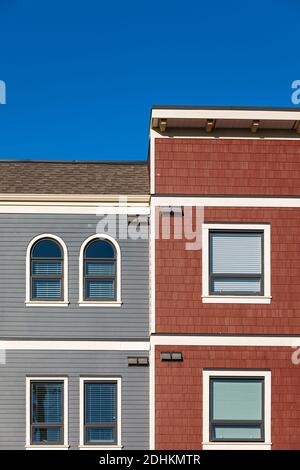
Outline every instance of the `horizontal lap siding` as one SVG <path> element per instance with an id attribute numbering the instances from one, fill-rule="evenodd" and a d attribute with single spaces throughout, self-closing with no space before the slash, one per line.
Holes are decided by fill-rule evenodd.
<path id="1" fill-rule="evenodd" d="M 291 359 L 294 350 L 290 348 L 268 347 L 216 347 L 169 346 L 165 347 L 156 347 L 156 449 L 200 449 L 202 445 L 202 368 L 218 369 L 270 369 L 272 374 L 272 405 L 271 409 L 272 419 L 271 431 L 272 449 L 299 449 L 300 445 L 300 365 L 293 365 Z M 183 362 L 160 362 L 160 351 L 179 351 L 183 352 Z"/>
<path id="2" fill-rule="evenodd" d="M 112 352 L 58 351 L 6 351 L 6 365 L 0 365 L 0 449 L 24 449 L 25 443 L 25 421 L 26 404 L 25 389 L 26 375 L 45 375 L 68 376 L 69 380 L 69 443 L 71 448 L 78 449 L 79 441 L 79 376 L 122 377 L 122 444 L 125 449 L 147 449 L 149 445 L 149 369 L 145 367 L 127 367 L 127 355 L 147 355 L 147 353 L 134 351 Z"/>
<path id="3" fill-rule="evenodd" d="M 164 333 L 205 333 L 250 334 L 300 334 L 300 209 L 280 208 L 235 208 L 231 207 L 221 208 L 205 208 L 204 215 L 205 222 L 256 223 L 271 223 L 271 291 L 272 297 L 271 304 L 264 305 L 246 304 L 202 304 L 202 250 L 192 251 L 186 251 L 185 246 L 186 240 L 164 240 L 160 239 L 156 241 L 156 331 Z"/>
<path id="4" fill-rule="evenodd" d="M 96 226 L 100 219 L 92 215 L 22 214 L 0 214 L 0 231 L 1 235 L 0 250 L 0 283 L 1 287 L 0 326 L 1 336 L 54 337 L 64 337 L 91 338 L 95 337 L 108 338 L 146 337 L 148 333 L 149 313 L 148 300 L 149 280 L 148 269 L 149 261 L 148 240 L 119 240 L 122 256 L 122 298 L 123 304 L 121 308 L 78 307 L 79 293 L 79 253 L 81 245 L 86 238 L 96 233 Z M 69 295 L 70 305 L 66 307 L 42 308 L 25 306 L 25 266 L 26 250 L 29 243 L 34 237 L 43 233 L 54 234 L 62 238 L 67 245 L 69 257 Z"/>
<path id="5" fill-rule="evenodd" d="M 215 194 L 266 195 L 300 195 L 300 146 L 299 141 L 230 139 L 165 139 L 155 139 L 155 193 L 160 194 L 202 194 L 211 195 Z"/>

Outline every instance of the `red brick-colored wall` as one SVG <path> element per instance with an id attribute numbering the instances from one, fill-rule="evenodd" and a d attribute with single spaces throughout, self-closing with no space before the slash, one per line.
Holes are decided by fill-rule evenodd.
<path id="1" fill-rule="evenodd" d="M 186 251 L 185 246 L 186 240 L 167 240 L 157 239 L 156 244 L 156 333 L 212 333 L 235 334 L 300 334 L 300 208 L 250 208 L 214 207 L 205 209 L 204 216 L 205 222 L 258 222 L 271 224 L 271 304 L 264 305 L 258 304 L 202 304 L 202 251 Z"/>
<path id="2" fill-rule="evenodd" d="M 270 369 L 272 374 L 272 403 L 271 408 L 272 420 L 271 431 L 272 449 L 300 449 L 300 365 L 293 365 L 291 359 L 294 349 L 285 347 L 190 347 L 192 346 L 176 347 L 156 347 L 156 449 L 173 449 L 194 450 L 201 449 L 202 437 L 202 368 Z M 183 351 L 184 362 L 160 362 L 160 354 L 161 350 Z"/>
<path id="3" fill-rule="evenodd" d="M 195 194 L 220 195 L 224 194 L 247 195 L 300 195 L 300 142 L 283 140 L 246 140 L 222 139 L 218 140 L 208 139 L 173 139 L 155 139 L 155 193 L 160 194 Z"/>

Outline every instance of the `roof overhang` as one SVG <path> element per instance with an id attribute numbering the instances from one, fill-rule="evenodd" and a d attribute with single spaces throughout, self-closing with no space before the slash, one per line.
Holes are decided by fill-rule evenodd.
<path id="1" fill-rule="evenodd" d="M 273 131 L 282 131 L 300 135 L 300 109 L 296 108 L 268 108 L 210 107 L 180 107 L 154 106 L 151 112 L 151 129 L 154 129 L 163 134 L 171 129 L 189 129 L 200 130 L 207 133 L 224 130 L 239 130 L 248 131 L 250 135 L 255 134 L 262 130 Z"/>

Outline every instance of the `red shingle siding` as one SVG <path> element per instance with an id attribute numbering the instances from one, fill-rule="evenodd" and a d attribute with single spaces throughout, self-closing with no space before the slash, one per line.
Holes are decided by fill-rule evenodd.
<path id="1" fill-rule="evenodd" d="M 155 192 L 159 194 L 205 194 L 274 195 L 300 195 L 300 141 L 267 140 L 201 139 L 156 139 L 155 150 Z"/>
<path id="2" fill-rule="evenodd" d="M 205 222 L 258 222 L 271 224 L 271 291 L 272 297 L 271 304 L 264 305 L 252 304 L 203 304 L 201 299 L 202 291 L 202 251 L 185 251 L 185 240 L 156 240 L 156 332 L 173 333 L 274 334 L 300 334 L 300 209 L 294 208 L 205 208 L 204 216 Z"/>
<path id="3" fill-rule="evenodd" d="M 196 450 L 201 448 L 202 440 L 202 368 L 270 369 L 272 373 L 272 404 L 271 408 L 272 418 L 272 449 L 284 449 L 288 450 L 300 448 L 300 365 L 292 365 L 291 356 L 294 350 L 286 347 L 190 347 L 168 347 L 156 347 L 156 449 L 171 449 Z M 184 359 L 182 363 L 160 362 L 160 354 L 162 350 L 182 351 Z"/>

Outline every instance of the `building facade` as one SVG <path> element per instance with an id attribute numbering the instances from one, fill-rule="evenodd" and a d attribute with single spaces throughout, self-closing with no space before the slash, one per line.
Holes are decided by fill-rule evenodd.
<path id="1" fill-rule="evenodd" d="M 1 349 L 0 382 L 0 448 L 5 449 L 122 449 L 144 449 L 149 447 L 149 260 L 148 238 L 127 237 L 128 217 L 134 218 L 136 214 L 143 214 L 143 230 L 148 231 L 149 203 L 147 165 L 138 163 L 14 162 L 1 161 L 0 166 L 0 213 L 1 233 L 0 256 L 1 299 L 0 312 Z"/>
<path id="2" fill-rule="evenodd" d="M 151 341 L 151 447 L 159 449 L 298 449 L 300 445 L 300 372 L 298 354 L 300 327 L 299 303 L 300 299 L 300 179 L 299 110 L 153 107 L 151 117 L 150 145 L 151 205 Z"/>

